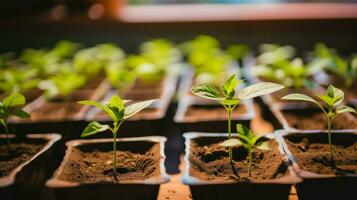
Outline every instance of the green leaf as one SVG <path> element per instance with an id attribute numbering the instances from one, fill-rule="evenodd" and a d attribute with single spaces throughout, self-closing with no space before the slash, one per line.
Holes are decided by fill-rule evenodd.
<path id="1" fill-rule="evenodd" d="M 266 142 L 263 142 L 255 147 L 259 149 L 261 150 L 265 150 L 264 151 L 270 150 L 269 142 L 268 141 L 264 141 Z"/>
<path id="2" fill-rule="evenodd" d="M 332 104 L 336 106 L 342 103 L 345 96 L 344 92 L 341 90 L 337 88 L 332 85 L 329 85 L 328 89 L 327 87 L 327 92 L 329 96 L 329 93 L 333 93 L 333 98 L 334 104 Z"/>
<path id="3" fill-rule="evenodd" d="M 223 86 L 223 91 L 227 99 L 232 99 L 234 97 L 235 93 L 235 89 L 236 87 L 239 83 L 240 82 L 236 79 L 236 75 L 234 74 L 230 76 L 228 80 L 226 80 Z"/>
<path id="4" fill-rule="evenodd" d="M 334 96 L 334 91 L 333 87 L 334 89 L 333 85 L 329 85 L 329 88 L 328 86 L 326 93 L 327 91 L 327 96 L 331 98 L 334 98 L 335 94 Z"/>
<path id="5" fill-rule="evenodd" d="M 107 106 L 91 100 L 83 100 L 85 101 L 80 101 L 78 102 L 79 104 L 88 105 L 94 106 L 100 109 L 101 109 L 107 113 L 114 122 L 116 120 L 116 116 L 115 115 Z"/>
<path id="6" fill-rule="evenodd" d="M 336 109 L 336 111 L 337 114 L 348 112 L 357 113 L 357 112 L 354 108 L 347 106 L 342 106 Z"/>
<path id="7" fill-rule="evenodd" d="M 117 107 L 119 109 L 123 109 L 124 107 L 124 103 L 120 97 L 116 95 L 113 95 L 108 103 L 109 104 L 112 106 Z"/>
<path id="8" fill-rule="evenodd" d="M 284 86 L 279 84 L 268 82 L 261 82 L 249 86 L 240 91 L 239 95 L 239 99 L 243 100 L 246 99 L 250 99 L 259 96 L 264 95 L 275 92 L 284 88 Z"/>
<path id="9" fill-rule="evenodd" d="M 21 105 L 24 105 L 26 102 L 25 98 L 22 94 L 18 93 L 13 93 L 9 96 L 7 96 L 7 97 L 3 99 L 3 106 L 8 107 L 13 107 Z"/>
<path id="10" fill-rule="evenodd" d="M 15 109 L 9 114 L 14 115 L 20 118 L 30 118 L 30 115 L 26 112 L 21 109 L 17 108 Z"/>
<path id="11" fill-rule="evenodd" d="M 290 100 L 305 101 L 311 102 L 316 104 L 319 105 L 319 103 L 314 99 L 306 95 L 298 93 L 295 93 L 287 95 L 281 98 L 285 100 Z"/>
<path id="12" fill-rule="evenodd" d="M 124 108 L 124 104 L 122 100 L 119 96 L 115 95 L 113 96 L 112 96 L 110 100 L 107 104 L 107 107 L 113 112 L 115 116 L 115 120 L 113 121 L 119 121 L 123 119 L 125 111 Z"/>
<path id="13" fill-rule="evenodd" d="M 211 84 L 197 84 L 192 87 L 191 90 L 195 95 L 205 98 L 215 100 L 219 99 L 223 99 L 224 98 L 222 94 L 219 89 L 215 85 Z"/>
<path id="14" fill-rule="evenodd" d="M 92 121 L 94 122 L 89 123 L 87 127 L 84 130 L 81 135 L 81 137 L 85 137 L 96 134 L 97 133 L 105 131 L 111 128 L 107 125 L 103 125 L 96 121 Z"/>
<path id="15" fill-rule="evenodd" d="M 125 112 L 124 119 L 127 119 L 132 116 L 136 114 L 147 107 L 153 103 L 156 99 L 152 99 L 154 100 L 149 100 L 136 103 L 132 104 L 125 108 Z"/>
<path id="16" fill-rule="evenodd" d="M 318 95 L 317 97 L 321 99 L 323 101 L 329 106 L 333 106 L 334 104 L 334 99 L 328 96 L 324 95 Z"/>
<path id="17" fill-rule="evenodd" d="M 230 147 L 241 146 L 242 144 L 240 140 L 238 139 L 233 138 L 231 139 L 226 140 L 218 145 L 221 145 L 219 146 Z"/>

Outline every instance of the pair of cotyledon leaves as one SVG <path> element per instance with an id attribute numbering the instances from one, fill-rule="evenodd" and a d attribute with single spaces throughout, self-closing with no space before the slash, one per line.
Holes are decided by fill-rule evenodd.
<path id="1" fill-rule="evenodd" d="M 20 108 L 18 107 L 24 105 L 25 105 L 26 101 L 24 96 L 22 94 L 18 93 L 12 93 L 12 94 L 3 99 L 4 100 L 0 102 L 0 120 L 2 124 L 6 123 L 7 118 L 12 115 L 22 118 L 29 118 L 30 116 L 29 114 Z"/>
<path id="2" fill-rule="evenodd" d="M 220 143 L 221 146 L 227 147 L 242 146 L 250 151 L 254 150 L 255 149 L 266 150 L 270 150 L 268 141 L 261 140 L 261 136 L 257 135 L 250 130 L 250 129 L 243 125 L 239 124 L 237 124 L 237 131 L 238 135 L 237 138 L 233 138 L 223 141 L 225 142 Z"/>
<path id="3" fill-rule="evenodd" d="M 332 85 L 329 85 L 325 95 L 315 95 L 326 104 L 328 108 L 334 108 L 334 107 L 339 105 L 343 102 L 344 98 L 344 92 L 341 90 L 337 88 Z M 325 110 L 324 106 L 316 100 L 313 98 L 303 94 L 298 93 L 294 93 L 285 96 L 281 99 L 290 100 L 294 100 L 311 102 L 319 106 L 325 114 L 328 114 L 329 112 Z M 338 114 L 346 112 L 356 112 L 356 110 L 348 106 L 340 106 L 336 108 L 333 114 Z"/>
<path id="4" fill-rule="evenodd" d="M 111 118 L 113 122 L 117 124 L 122 122 L 136 114 L 147 107 L 152 104 L 155 100 L 149 100 L 131 104 L 131 105 L 128 106 L 124 105 L 130 101 L 128 100 L 123 100 L 118 96 L 115 95 L 111 97 L 111 98 L 108 103 L 102 104 L 94 101 L 88 100 L 78 102 L 81 104 L 94 106 L 102 110 Z M 103 125 L 96 121 L 93 121 L 87 126 L 81 135 L 81 137 L 84 137 L 108 130 L 115 131 L 108 125 Z"/>
<path id="5" fill-rule="evenodd" d="M 226 81 L 223 85 L 219 86 L 212 84 L 198 84 L 192 87 L 192 92 L 198 96 L 209 99 L 214 100 L 221 103 L 225 105 L 234 105 L 238 104 L 242 100 L 251 99 L 255 97 L 271 93 L 279 90 L 285 87 L 279 84 L 268 82 L 262 82 L 251 85 L 241 90 L 237 96 L 235 95 L 236 91 L 236 87 L 243 81 L 241 80 L 237 80 L 236 75 L 231 75 Z"/>

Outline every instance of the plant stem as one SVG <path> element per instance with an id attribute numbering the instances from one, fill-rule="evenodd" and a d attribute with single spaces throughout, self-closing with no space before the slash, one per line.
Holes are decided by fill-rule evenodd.
<path id="1" fill-rule="evenodd" d="M 116 156 L 117 144 L 116 146 L 117 140 L 117 132 L 120 126 L 123 122 L 123 121 L 118 122 L 120 123 L 114 122 L 113 137 L 113 174 L 116 180 Z"/>
<path id="2" fill-rule="evenodd" d="M 331 135 L 331 128 L 332 120 L 330 116 L 328 116 L 328 138 L 330 153 L 330 159 L 333 164 L 334 162 L 333 153 L 333 149 Z"/>
<path id="3" fill-rule="evenodd" d="M 252 151 L 250 150 L 248 150 L 248 157 L 249 161 L 248 170 L 248 175 L 250 178 L 251 174 L 252 169 L 251 171 L 252 159 Z"/>
<path id="4" fill-rule="evenodd" d="M 6 120 L 1 119 L 0 121 L 3 126 L 5 130 L 6 135 L 6 139 L 8 148 L 8 150 L 10 150 L 10 146 L 9 131 L 8 126 L 6 122 L 4 121 Z"/>
<path id="5" fill-rule="evenodd" d="M 227 108 L 228 116 L 228 136 L 230 140 L 231 137 L 231 119 L 232 109 L 231 105 L 228 105 L 228 110 Z M 229 147 L 229 158 L 231 163 L 233 163 L 232 147 Z"/>

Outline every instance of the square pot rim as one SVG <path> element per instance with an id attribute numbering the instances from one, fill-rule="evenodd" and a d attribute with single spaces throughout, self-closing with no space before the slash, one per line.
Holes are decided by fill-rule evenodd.
<path id="1" fill-rule="evenodd" d="M 184 158 L 185 166 L 182 177 L 181 178 L 181 182 L 186 185 L 192 186 L 213 185 L 222 185 L 233 184 L 237 185 L 248 184 L 270 184 L 287 185 L 291 185 L 299 183 L 302 181 L 295 173 L 291 166 L 290 166 L 286 157 L 279 145 L 278 149 L 284 161 L 287 166 L 289 173 L 289 175 L 284 176 L 280 178 L 267 180 L 262 180 L 252 179 L 240 181 L 231 180 L 221 181 L 212 181 L 199 179 L 194 177 L 190 175 L 190 168 L 191 166 L 189 161 L 190 149 L 190 140 L 195 138 L 204 137 L 227 137 L 229 133 L 218 133 L 196 132 L 187 132 L 182 135 L 185 139 L 185 154 Z M 276 140 L 274 134 L 265 134 L 264 137 L 272 140 Z M 237 133 L 232 133 L 232 136 L 237 136 Z"/>
<path id="2" fill-rule="evenodd" d="M 6 187 L 11 185 L 15 183 L 16 179 L 16 175 L 26 166 L 28 165 L 38 157 L 45 152 L 63 137 L 59 134 L 55 133 L 45 133 L 43 134 L 26 134 L 24 135 L 26 139 L 42 139 L 47 140 L 47 141 L 43 147 L 35 154 L 30 158 L 16 167 L 15 169 L 11 171 L 11 173 L 7 176 L 0 178 L 0 188 Z M 9 134 L 9 138 L 15 138 L 18 136 L 15 134 Z M 0 138 L 5 138 L 6 136 L 7 135 L 1 133 Z"/>
<path id="3" fill-rule="evenodd" d="M 292 153 L 289 149 L 285 141 L 285 137 L 297 134 L 302 134 L 306 135 L 319 133 L 326 134 L 329 132 L 326 130 L 318 130 L 314 131 L 306 132 L 299 131 L 289 132 L 282 130 L 278 130 L 274 133 L 277 135 L 277 139 L 279 143 L 279 144 L 284 151 L 289 161 L 292 165 L 294 170 L 298 176 L 304 179 L 323 179 L 340 178 L 353 177 L 357 177 L 357 173 L 353 174 L 320 174 L 308 171 L 301 168 L 298 164 L 295 158 Z M 345 132 L 341 132 L 333 131 L 330 133 L 341 133 L 348 134 L 357 135 L 357 130 L 353 130 L 355 131 Z M 341 134 L 337 134 L 335 135 L 339 135 Z"/>
<path id="4" fill-rule="evenodd" d="M 285 117 L 283 116 L 282 111 L 285 110 L 292 110 L 290 106 L 289 108 L 283 107 L 274 107 L 274 106 L 270 109 L 274 115 L 282 126 L 285 131 L 290 132 L 300 132 L 305 133 L 316 132 L 323 132 L 328 130 L 326 129 L 310 129 L 312 130 L 306 129 L 307 130 L 301 129 L 296 129 L 291 127 Z M 357 127 L 356 129 L 332 129 L 332 132 L 341 133 L 345 133 L 357 131 Z M 301 106 L 297 108 L 296 109 L 296 110 L 303 109 L 301 110 L 308 109 L 314 109 L 318 110 L 318 108 L 312 107 L 307 107 Z M 354 117 L 351 113 L 343 113 L 346 117 L 350 119 Z"/>
<path id="5" fill-rule="evenodd" d="M 64 167 L 69 158 L 73 148 L 83 145 L 89 145 L 99 143 L 112 143 L 113 139 L 111 138 L 87 139 L 77 139 L 66 142 L 66 149 L 64 157 L 59 167 L 55 171 L 50 179 L 46 181 L 45 187 L 55 189 L 71 188 L 82 187 L 93 185 L 114 185 L 118 186 L 123 185 L 159 185 L 165 183 L 169 181 L 170 177 L 167 173 L 164 163 L 165 159 L 164 149 L 165 147 L 166 137 L 160 136 L 146 136 L 142 137 L 137 137 L 117 138 L 118 143 L 122 142 L 141 141 L 145 141 L 157 143 L 161 146 L 159 151 L 160 157 L 160 176 L 151 178 L 146 180 L 137 180 L 121 181 L 118 183 L 84 183 L 67 181 L 58 179 L 59 175 L 61 174 Z"/>

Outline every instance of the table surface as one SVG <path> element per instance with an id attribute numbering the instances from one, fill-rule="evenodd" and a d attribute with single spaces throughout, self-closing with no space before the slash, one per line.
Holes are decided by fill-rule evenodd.
<path id="1" fill-rule="evenodd" d="M 192 199 L 190 192 L 189 187 L 181 183 L 181 178 L 184 165 L 182 161 L 179 167 L 181 172 L 181 173 L 171 175 L 171 178 L 169 182 L 165 184 L 161 185 L 159 192 L 158 199 L 159 200 L 188 200 Z M 252 130 L 258 133 L 262 134 L 272 132 L 273 128 L 271 124 L 263 119 L 261 117 L 259 108 L 256 104 L 254 106 L 256 113 L 256 117 L 252 120 L 251 124 Z M 298 200 L 298 198 L 296 194 L 296 188 L 292 187 L 289 198 L 289 200 Z"/>

